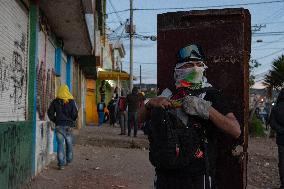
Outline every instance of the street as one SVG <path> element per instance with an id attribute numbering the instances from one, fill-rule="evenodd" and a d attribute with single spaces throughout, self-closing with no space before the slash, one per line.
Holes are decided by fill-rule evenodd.
<path id="1" fill-rule="evenodd" d="M 148 160 L 147 139 L 140 130 L 138 139 L 130 137 L 118 135 L 120 128 L 113 128 L 106 125 L 101 128 L 95 127 L 87 127 L 80 130 L 80 134 L 75 137 L 76 139 L 74 161 L 63 170 L 57 170 L 56 160 L 54 161 L 40 174 L 33 179 L 24 189 L 60 189 L 64 188 L 85 189 L 108 189 L 115 188 L 142 189 L 153 189 L 154 169 Z M 274 139 L 260 138 L 250 138 L 249 149 L 248 176 L 248 189 L 271 188 L 275 188 L 279 185 L 277 167 L 277 150 Z"/>
<path id="2" fill-rule="evenodd" d="M 141 149 L 133 148 L 129 148 L 133 146 L 132 139 L 126 136 L 120 136 L 115 133 L 119 133 L 119 128 L 100 128 L 95 127 L 91 128 L 85 128 L 80 131 L 80 137 L 76 137 L 78 144 L 75 145 L 74 152 L 74 161 L 63 170 L 58 170 L 55 160 L 25 188 L 34 189 L 60 189 L 64 188 L 85 189 L 102 189 L 117 188 L 144 189 L 153 188 L 154 170 L 148 159 L 148 150 L 141 146 Z M 101 131 L 101 133 L 96 132 L 96 137 L 106 138 L 105 142 L 110 141 L 108 144 L 112 144 L 116 147 L 104 147 L 92 146 L 95 145 L 107 145 L 99 142 L 97 143 L 92 140 L 95 134 L 91 131 Z M 146 138 L 141 131 L 137 141 L 144 140 L 146 143 Z M 122 138 L 119 142 L 118 138 Z M 139 144 L 134 146 L 139 147 Z"/>

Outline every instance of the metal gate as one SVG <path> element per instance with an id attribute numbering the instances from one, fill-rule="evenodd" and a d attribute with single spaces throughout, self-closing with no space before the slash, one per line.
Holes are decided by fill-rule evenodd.
<path id="1" fill-rule="evenodd" d="M 0 43 L 1 41 L 0 50 L 0 122 L 15 121 L 21 121 L 26 120 L 27 98 L 27 79 L 28 51 L 27 38 L 28 40 L 28 12 L 18 1 L 14 0 L 7 1 L 1 2 L 0 7 Z"/>

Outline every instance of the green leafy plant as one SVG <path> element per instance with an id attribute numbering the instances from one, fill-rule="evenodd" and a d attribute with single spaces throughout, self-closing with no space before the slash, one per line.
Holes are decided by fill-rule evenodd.
<path id="1" fill-rule="evenodd" d="M 261 137 L 265 136 L 264 128 L 262 124 L 261 120 L 258 119 L 256 115 L 254 115 L 250 126 L 249 127 L 249 132 L 250 136 L 257 137 Z"/>

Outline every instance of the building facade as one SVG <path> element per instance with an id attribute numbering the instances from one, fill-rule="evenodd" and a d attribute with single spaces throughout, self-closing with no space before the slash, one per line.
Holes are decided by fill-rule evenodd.
<path id="1" fill-rule="evenodd" d="M 97 75 L 96 68 L 95 43 L 90 40 L 97 38 L 88 30 L 84 15 L 88 14 L 94 16 L 93 20 L 100 20 L 96 17 L 103 15 L 92 11 L 98 2 L 90 0 L 79 1 L 75 0 L 51 0 L 47 1 L 29 0 L 3 0 L 0 5 L 0 105 L 0 188 L 19 188 L 31 178 L 43 170 L 55 156 L 56 144 L 54 136 L 53 123 L 48 119 L 47 112 L 50 103 L 56 96 L 56 91 L 61 84 L 67 84 L 76 101 L 79 111 L 79 117 L 76 124 L 78 129 L 85 125 L 86 117 L 86 82 L 88 78 L 96 79 Z"/>

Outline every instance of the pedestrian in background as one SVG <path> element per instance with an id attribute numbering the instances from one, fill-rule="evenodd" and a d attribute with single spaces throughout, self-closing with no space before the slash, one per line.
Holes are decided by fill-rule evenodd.
<path id="1" fill-rule="evenodd" d="M 115 94 L 113 95 L 115 95 L 110 101 L 107 106 L 108 112 L 109 110 L 110 122 L 110 126 L 113 126 L 114 128 L 116 121 L 116 111 L 115 107 L 116 109 L 116 105 L 118 98 L 117 100 L 118 96 Z"/>
<path id="2" fill-rule="evenodd" d="M 121 95 L 118 99 L 117 106 L 117 112 L 120 126 L 121 130 L 121 131 L 120 135 L 124 135 L 126 134 L 127 120 L 127 115 L 126 108 L 127 110 L 126 100 L 126 96 L 125 98 L 123 91 L 122 93 L 122 97 Z"/>
<path id="3" fill-rule="evenodd" d="M 78 116 L 78 110 L 72 94 L 70 93 L 67 85 L 61 85 L 58 90 L 56 98 L 51 103 L 48 109 L 48 116 L 51 121 L 55 123 L 56 127 L 55 126 L 56 132 L 56 138 L 58 146 L 57 149 L 57 154 L 58 166 L 60 170 L 64 169 L 64 166 L 72 162 L 73 157 L 72 134 L 72 129 L 75 125 L 75 122 Z M 64 148 L 64 144 L 65 142 L 66 150 Z M 63 152 L 66 151 L 66 153 Z"/>
<path id="4" fill-rule="evenodd" d="M 278 148 L 278 157 L 279 161 L 278 165 L 279 171 L 280 180 L 281 184 L 280 189 L 284 189 L 284 89 L 282 89 L 279 94 L 277 100 L 276 105 L 272 108 L 270 118 L 270 126 L 276 133 L 276 141 Z"/>
<path id="5" fill-rule="evenodd" d="M 137 137 L 138 121 L 138 112 L 139 106 L 142 100 L 142 96 L 137 93 L 139 92 L 137 87 L 133 87 L 132 92 L 132 93 L 127 95 L 126 99 L 126 103 L 128 108 L 128 136 L 132 135 L 131 134 L 131 123 L 133 123 L 134 131 L 134 137 Z"/>
<path id="6" fill-rule="evenodd" d="M 102 101 L 103 102 L 99 102 L 97 105 L 97 110 L 99 117 L 99 125 L 97 126 L 102 126 L 103 122 L 104 124 L 105 118 L 105 110 L 106 106 L 104 102 Z"/>
<path id="7" fill-rule="evenodd" d="M 101 83 L 99 90 L 101 98 L 101 102 L 105 102 L 105 80 L 102 80 Z"/>

